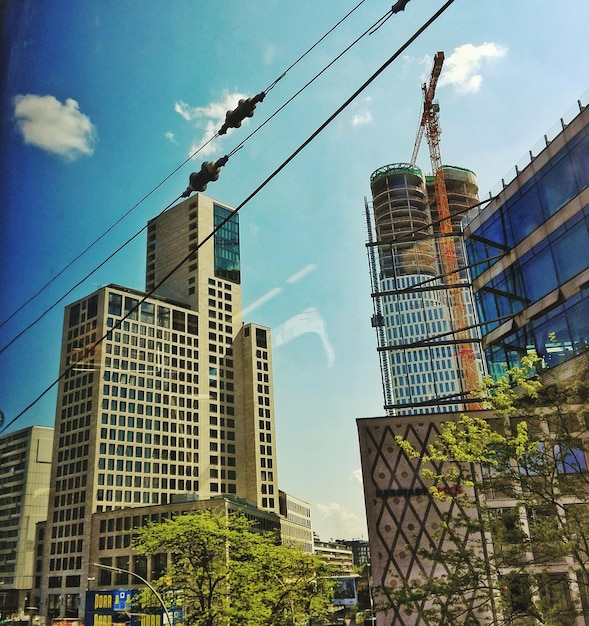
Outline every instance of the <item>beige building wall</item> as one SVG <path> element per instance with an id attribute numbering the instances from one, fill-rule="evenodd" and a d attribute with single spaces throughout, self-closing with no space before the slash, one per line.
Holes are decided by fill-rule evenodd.
<path id="1" fill-rule="evenodd" d="M 52 456 L 51 491 L 39 593 L 43 618 L 82 616 L 90 562 L 92 515 L 131 507 L 167 505 L 175 494 L 193 494 L 199 500 L 225 495 L 251 501 L 265 511 L 278 513 L 278 499 L 270 336 L 269 330 L 255 325 L 242 326 L 238 222 L 230 208 L 200 194 L 181 203 L 148 223 L 146 293 L 111 284 L 66 307 L 64 318 L 55 440 Z M 233 218 L 197 250 L 220 221 Z M 177 267 L 172 277 L 158 286 L 165 276 Z"/>
<path id="2" fill-rule="evenodd" d="M 236 360 L 242 364 L 242 371 L 236 386 L 243 403 L 242 412 L 244 421 L 243 436 L 244 464 L 243 481 L 240 486 L 246 498 L 255 502 L 260 508 L 279 513 L 278 473 L 276 465 L 276 448 L 272 369 L 271 340 L 270 329 L 256 324 L 246 324 L 241 329 L 235 342 Z"/>
<path id="3" fill-rule="evenodd" d="M 54 432 L 51 427 L 34 426 L 0 437 L 0 614 L 22 619 L 25 613 L 30 590 L 34 585 L 35 561 L 35 535 L 37 522 L 46 520 L 49 494 L 51 452 Z"/>

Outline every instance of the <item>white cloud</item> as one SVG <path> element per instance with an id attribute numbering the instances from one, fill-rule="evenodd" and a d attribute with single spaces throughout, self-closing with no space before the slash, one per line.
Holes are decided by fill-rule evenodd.
<path id="1" fill-rule="evenodd" d="M 171 142 L 175 144 L 177 144 L 174 133 L 170 131 L 169 131 L 165 133 L 165 137 Z"/>
<path id="2" fill-rule="evenodd" d="M 358 538 L 364 536 L 366 527 L 365 520 L 348 510 L 343 506 L 335 502 L 331 502 L 327 504 L 318 503 L 314 508 L 314 517 L 313 526 L 319 530 L 320 538 L 325 541 L 331 539 L 345 539 Z M 329 528 L 330 537 L 321 537 L 321 529 Z"/>
<path id="3" fill-rule="evenodd" d="M 198 135 L 193 141 L 190 149 L 189 154 L 193 154 L 206 143 L 207 145 L 199 151 L 202 155 L 206 155 L 214 153 L 216 149 L 211 140 L 224 122 L 227 111 L 235 109 L 240 99 L 248 97 L 243 94 L 235 92 L 231 93 L 225 92 L 222 100 L 199 107 L 193 107 L 182 101 L 176 102 L 174 108 L 175 112 L 177 113 L 195 129 L 199 131 Z"/>
<path id="4" fill-rule="evenodd" d="M 359 102 L 353 115 L 351 122 L 354 126 L 367 124 L 372 121 L 372 115 L 369 109 L 372 99 L 369 97 L 365 97 Z"/>
<path id="5" fill-rule="evenodd" d="M 58 155 L 71 162 L 81 156 L 89 156 L 93 154 L 96 131 L 88 116 L 80 112 L 78 102 L 70 98 L 66 99 L 65 104 L 60 103 L 53 95 L 42 96 L 31 94 L 16 96 L 14 100 L 16 122 L 23 136 L 25 143 L 38 147 L 50 153 Z"/>
<path id="6" fill-rule="evenodd" d="M 363 485 L 362 473 L 362 469 L 357 469 L 359 470 L 356 470 L 352 473 L 351 478 L 352 482 L 353 482 L 361 486 Z"/>
<path id="7" fill-rule="evenodd" d="M 482 74 L 480 73 L 482 64 L 485 59 L 500 58 L 507 54 L 507 48 L 493 43 L 484 43 L 478 46 L 471 44 L 465 44 L 454 49 L 451 55 L 445 59 L 443 69 L 439 81 L 439 86 L 448 85 L 454 86 L 457 91 L 465 93 L 474 93 L 478 91 L 483 80 Z"/>

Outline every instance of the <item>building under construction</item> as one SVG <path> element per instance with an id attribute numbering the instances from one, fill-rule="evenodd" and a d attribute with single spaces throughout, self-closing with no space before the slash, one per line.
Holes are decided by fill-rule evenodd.
<path id="1" fill-rule="evenodd" d="M 443 166 L 440 151 L 439 105 L 433 99 L 444 60 L 444 52 L 435 55 L 429 82 L 423 85 L 423 108 L 410 164 L 400 163 L 379 168 L 371 176 L 372 205 L 365 201 L 374 312 L 373 325 L 376 329 L 386 409 L 390 415 L 441 412 L 480 408 L 473 395 L 481 379 L 482 361 L 477 336 L 466 258 L 460 225 L 466 211 L 478 202 L 478 187 L 475 175 L 467 169 Z M 422 138 L 426 135 L 433 175 L 427 178 L 415 165 Z"/>
<path id="2" fill-rule="evenodd" d="M 475 175 L 467 169 L 443 166 L 443 170 L 450 212 L 451 232 L 443 232 L 434 189 L 434 178 L 425 176 L 419 168 L 410 164 L 399 163 L 380 168 L 371 175 L 372 204 L 366 202 L 369 241 L 367 245 L 370 259 L 374 308 L 373 325 L 377 331 L 386 410 L 391 414 L 429 413 L 461 410 L 479 378 L 482 368 L 475 330 L 475 323 L 460 224 L 464 211 L 478 202 L 478 188 Z"/>

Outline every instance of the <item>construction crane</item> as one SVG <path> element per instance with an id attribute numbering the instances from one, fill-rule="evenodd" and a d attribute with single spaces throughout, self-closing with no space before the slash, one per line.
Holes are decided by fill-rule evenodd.
<path id="1" fill-rule="evenodd" d="M 440 232 L 440 254 L 443 273 L 449 287 L 449 298 L 455 332 L 454 340 L 457 346 L 456 355 L 459 366 L 462 372 L 463 392 L 472 393 L 480 383 L 473 344 L 475 340 L 470 333 L 463 286 L 459 286 L 461 282 L 447 191 L 440 150 L 440 140 L 441 130 L 439 120 L 439 105 L 434 101 L 435 91 L 444 61 L 444 52 L 438 51 L 435 56 L 429 82 L 423 84 L 423 110 L 411 159 L 411 166 L 415 164 L 424 132 L 425 133 L 430 155 Z M 467 405 L 470 410 L 482 408 L 481 403 L 471 402 Z"/>

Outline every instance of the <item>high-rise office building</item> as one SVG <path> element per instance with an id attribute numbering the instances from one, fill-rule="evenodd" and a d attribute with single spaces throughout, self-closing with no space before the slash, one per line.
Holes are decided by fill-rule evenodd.
<path id="1" fill-rule="evenodd" d="M 478 381 L 482 370 L 480 351 L 478 347 L 466 259 L 461 238 L 460 224 L 464 211 L 478 202 L 476 177 L 469 170 L 453 167 L 443 167 L 451 215 L 451 233 L 442 233 L 432 179 L 425 177 L 420 169 L 412 165 L 400 163 L 378 168 L 371 177 L 372 206 L 366 205 L 369 234 L 368 251 L 370 260 L 374 309 L 373 325 L 377 330 L 386 409 L 390 414 L 405 415 L 459 410 L 470 392 L 472 381 Z"/>
<path id="2" fill-rule="evenodd" d="M 238 216 L 228 207 L 200 194 L 179 204 L 148 223 L 146 293 L 111 284 L 65 307 L 60 371 L 63 375 L 58 394 L 48 517 L 45 529 L 44 556 L 38 582 L 42 616 L 82 617 L 89 573 L 92 515 L 129 507 L 168 504 L 175 495 L 191 493 L 200 500 L 225 495 L 243 499 L 272 514 L 279 511 L 275 446 L 270 330 L 259 325 L 242 323 Z"/>
<path id="3" fill-rule="evenodd" d="M 280 500 L 281 528 L 281 540 L 283 544 L 299 548 L 304 552 L 313 553 L 313 536 L 311 514 L 311 505 L 280 490 L 279 496 Z"/>
<path id="4" fill-rule="evenodd" d="M 33 585 L 33 577 L 35 561 L 35 535 L 36 523 L 45 519 L 49 494 L 49 471 L 53 438 L 53 428 L 34 426 L 0 437 L 0 619 L 7 619 L 11 621 L 21 620 L 28 611 L 29 592 Z"/>

